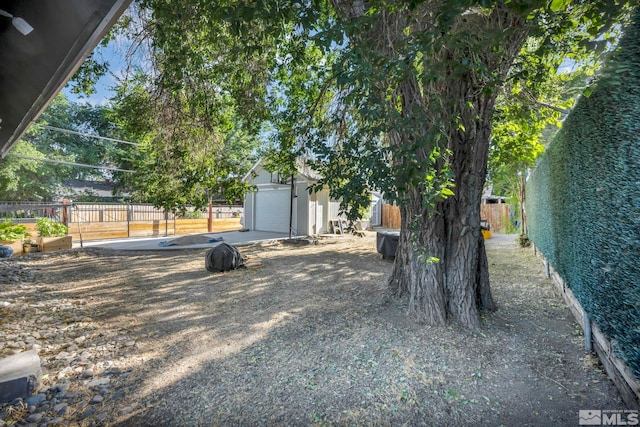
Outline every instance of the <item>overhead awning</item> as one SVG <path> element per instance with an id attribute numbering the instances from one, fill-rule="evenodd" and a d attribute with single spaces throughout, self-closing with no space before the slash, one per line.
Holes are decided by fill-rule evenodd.
<path id="1" fill-rule="evenodd" d="M 132 0 L 6 0 L 0 3 L 0 9 L 22 20 L 34 29 L 25 36 L 18 20 L 18 25 L 5 15 L 0 15 L 0 140 L 0 158 L 4 158 L 12 147 L 49 104 L 128 6 Z"/>

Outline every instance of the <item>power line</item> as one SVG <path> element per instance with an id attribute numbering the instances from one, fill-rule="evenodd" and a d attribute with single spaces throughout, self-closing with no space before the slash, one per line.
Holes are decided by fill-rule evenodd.
<path id="1" fill-rule="evenodd" d="M 141 144 L 132 142 L 96 135 L 75 131 L 69 130 L 47 125 L 42 125 L 43 128 L 64 133 L 72 134 L 87 137 L 106 140 L 109 141 L 125 144 L 136 146 L 138 146 Z"/>
<path id="2" fill-rule="evenodd" d="M 9 153 L 8 156 L 29 160 L 39 161 L 47 163 L 61 164 L 64 165 L 80 167 L 113 171 L 134 173 L 136 172 L 132 170 L 128 170 L 112 167 L 100 166 L 96 166 L 78 163 L 64 161 L 51 159 L 33 157 L 20 155 Z"/>

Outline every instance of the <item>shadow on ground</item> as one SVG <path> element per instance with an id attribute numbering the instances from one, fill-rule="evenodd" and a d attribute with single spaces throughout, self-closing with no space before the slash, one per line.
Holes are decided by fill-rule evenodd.
<path id="1" fill-rule="evenodd" d="M 493 289 L 499 311 L 483 316 L 483 329 L 469 332 L 455 327 L 430 327 L 414 323 L 405 316 L 406 302 L 386 297 L 383 286 L 392 264 L 375 253 L 375 238 L 371 235 L 362 239 L 334 239 L 315 246 L 259 245 L 243 249 L 259 266 L 222 274 L 209 274 L 204 268 L 204 251 L 129 254 L 93 249 L 32 259 L 34 264 L 44 266 L 39 280 L 51 286 L 53 295 L 80 300 L 93 308 L 101 328 L 125 328 L 134 335 L 138 344 L 119 363 L 132 372 L 102 404 L 102 409 L 111 411 L 106 423 L 119 426 L 164 425 L 326 425 L 577 425 L 578 409 L 615 409 L 623 407 L 615 390 L 589 354 L 581 346 L 581 333 L 528 250 L 517 248 L 512 238 L 498 236 L 487 244 Z M 131 407 L 130 414 L 117 415 L 121 407 Z"/>

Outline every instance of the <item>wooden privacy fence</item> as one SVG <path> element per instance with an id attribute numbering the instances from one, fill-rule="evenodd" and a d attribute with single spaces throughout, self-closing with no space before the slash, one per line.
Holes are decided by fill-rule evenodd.
<path id="1" fill-rule="evenodd" d="M 509 204 L 481 204 L 481 218 L 488 221 L 491 226 L 491 231 L 495 233 L 506 233 L 509 229 L 510 216 L 509 209 Z M 385 228 L 398 229 L 401 227 L 400 210 L 398 206 L 388 204 L 384 204 L 382 211 L 382 227 Z"/>
<path id="2" fill-rule="evenodd" d="M 508 204 L 502 203 L 497 204 L 481 204 L 481 219 L 488 221 L 491 227 L 491 232 L 496 233 L 505 233 L 509 231 L 510 219 L 510 208 Z"/>
<path id="3" fill-rule="evenodd" d="M 382 208 L 382 227 L 385 228 L 397 229 L 401 228 L 401 219 L 400 210 L 398 206 L 388 204 L 384 204 Z"/>

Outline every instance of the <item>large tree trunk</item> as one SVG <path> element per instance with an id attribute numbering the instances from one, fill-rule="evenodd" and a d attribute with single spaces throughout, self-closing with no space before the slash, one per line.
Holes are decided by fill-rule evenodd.
<path id="1" fill-rule="evenodd" d="M 389 285 L 395 295 L 409 294 L 409 311 L 417 320 L 431 324 L 443 324 L 450 320 L 454 320 L 468 327 L 474 328 L 480 325 L 479 309 L 492 310 L 496 308 L 490 293 L 487 259 L 480 227 L 480 206 L 486 168 L 490 130 L 490 119 L 476 121 L 474 133 L 467 126 L 465 133 L 450 138 L 451 164 L 455 184 L 454 195 L 437 203 L 432 207 L 425 207 L 423 194 L 418 188 L 405 194 L 406 204 L 401 207 L 401 231 L 399 247 Z M 490 114 L 493 100 L 488 98 L 486 114 Z M 463 138 L 469 134 L 473 138 Z"/>
<path id="2" fill-rule="evenodd" d="M 496 4 L 491 12 L 473 8 L 460 12 L 458 17 L 447 22 L 446 32 L 434 22 L 442 11 L 451 12 L 452 5 L 439 1 L 425 1 L 413 10 L 400 6 L 393 12 L 380 12 L 379 19 L 367 33 L 355 33 L 351 35 L 353 42 L 368 47 L 376 55 L 397 58 L 399 48 L 406 42 L 406 35 L 415 33 L 440 34 L 433 43 L 425 45 L 423 64 L 397 81 L 390 81 L 387 87 L 395 87 L 390 108 L 400 113 L 399 127 L 388 135 L 393 155 L 393 166 L 398 176 L 402 220 L 399 245 L 393 270 L 389 280 L 389 289 L 396 295 L 409 295 L 409 313 L 419 321 L 437 325 L 453 321 L 474 329 L 480 325 L 479 309 L 496 309 L 490 292 L 487 262 L 480 227 L 480 202 L 485 178 L 491 129 L 491 118 L 499 88 L 526 37 L 525 19 L 502 4 Z M 366 10 L 365 3 L 351 0 L 333 0 L 334 7 L 344 19 L 360 16 Z M 438 187 L 452 175 L 454 195 L 446 198 L 438 197 Z M 416 162 L 420 165 L 414 177 L 407 178 L 405 169 Z M 426 79 L 420 69 L 433 72 Z M 434 171 L 429 182 L 425 178 L 430 169 Z M 408 120 L 413 126 L 401 127 Z M 366 57 L 367 53 L 364 49 L 359 53 Z"/>
<path id="3" fill-rule="evenodd" d="M 434 163 L 434 168 L 440 172 L 447 166 L 453 175 L 454 195 L 435 203 L 425 203 L 425 189 L 419 186 L 406 192 L 401 210 L 402 219 L 399 245 L 393 270 L 389 280 L 389 288 L 396 295 L 409 295 L 409 313 L 421 322 L 438 325 L 452 320 L 470 328 L 480 327 L 480 310 L 496 310 L 490 289 L 488 266 L 480 224 L 480 204 L 485 179 L 491 131 L 491 120 L 498 91 L 495 79 L 492 83 L 472 69 L 462 73 L 454 68 L 465 58 L 475 57 L 479 66 L 492 71 L 499 81 L 504 77 L 527 35 L 521 22 L 507 11 L 496 8 L 491 15 L 467 16 L 462 22 L 471 31 L 475 30 L 481 35 L 483 26 L 492 29 L 510 27 L 509 36 L 504 38 L 501 53 L 494 53 L 492 44 L 487 44 L 484 50 L 477 50 L 477 39 L 473 39 L 466 49 L 441 51 L 438 60 L 451 63 L 450 76 L 431 92 L 424 90 L 417 94 L 417 84 L 409 81 L 401 83 L 398 91 L 401 95 L 403 109 L 411 111 L 417 101 L 429 106 L 429 98 L 440 97 L 444 100 L 434 114 L 440 114 L 440 123 L 448 126 L 445 159 Z M 421 158 L 433 147 L 422 147 L 415 155 Z M 411 138 L 406 135 L 396 135 L 396 139 Z"/>

